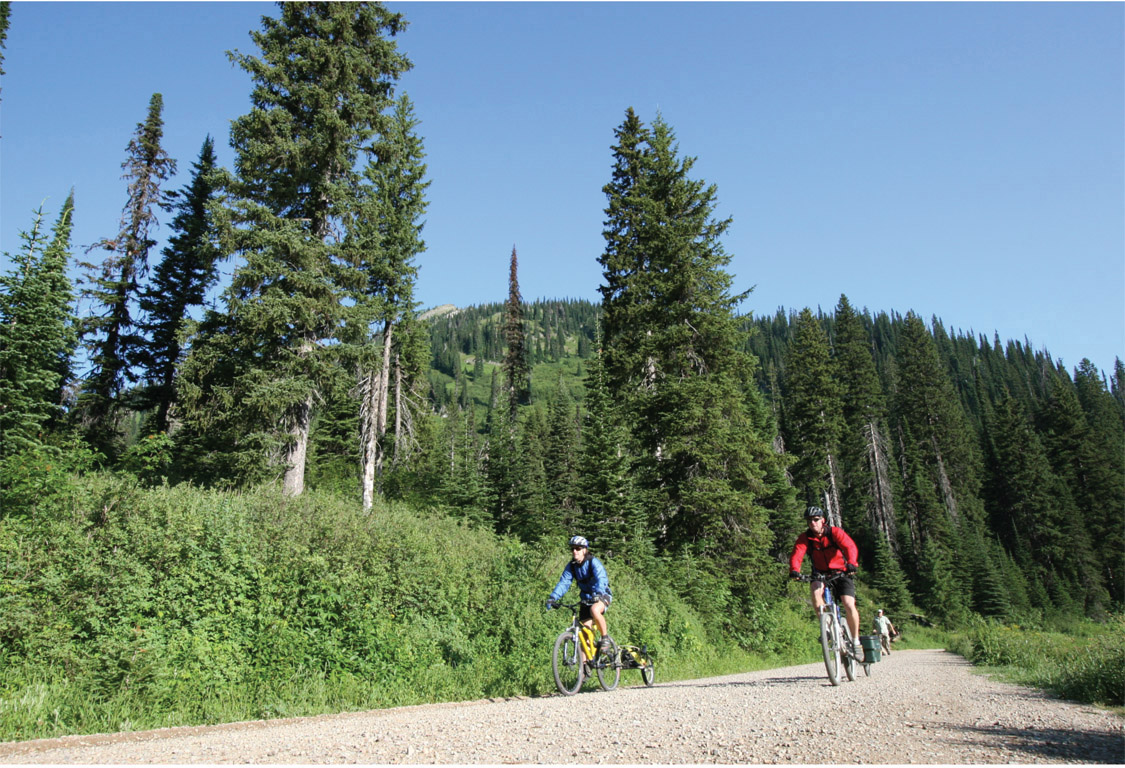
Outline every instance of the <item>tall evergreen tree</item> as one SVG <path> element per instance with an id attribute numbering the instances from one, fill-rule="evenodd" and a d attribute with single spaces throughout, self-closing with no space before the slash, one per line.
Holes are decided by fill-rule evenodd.
<path id="1" fill-rule="evenodd" d="M 65 201 L 49 240 L 42 230 L 43 210 L 37 210 L 31 230 L 20 234 L 25 247 L 15 255 L 5 254 L 14 267 L 11 273 L 0 278 L 0 436 L 0 457 L 43 443 L 43 427 L 60 412 L 60 393 L 76 343 L 71 284 L 66 271 L 71 252 L 70 242 L 73 218 L 74 196 L 72 192 Z"/>
<path id="2" fill-rule="evenodd" d="M 214 142 L 207 135 L 192 170 L 192 178 L 182 191 L 174 195 L 176 214 L 171 223 L 173 234 L 162 253 L 162 261 L 154 268 L 152 281 L 142 292 L 139 303 L 143 315 L 138 324 L 150 341 L 138 350 L 137 359 L 142 366 L 147 387 L 138 395 L 136 406 L 141 409 L 156 408 L 151 428 L 159 432 L 168 431 L 170 413 L 175 399 L 174 381 L 184 353 L 183 341 L 191 307 L 202 307 L 207 291 L 217 282 L 216 264 L 221 255 L 207 217 L 207 209 L 216 192 Z"/>
<path id="3" fill-rule="evenodd" d="M 530 366 L 527 353 L 525 336 L 523 302 L 519 289 L 518 276 L 518 260 L 515 246 L 513 246 L 510 262 L 509 279 L 509 294 L 505 309 L 505 321 L 504 334 L 507 347 L 502 367 L 505 375 L 504 387 L 507 395 L 510 416 L 514 425 L 518 405 L 529 403 L 530 393 Z"/>
<path id="4" fill-rule="evenodd" d="M 549 504 L 557 516 L 562 530 L 570 530 L 577 519 L 578 491 L 578 467 L 580 440 L 579 425 L 579 411 L 560 373 L 555 391 L 548 401 L 547 432 L 543 450 Z"/>
<path id="5" fill-rule="evenodd" d="M 84 321 L 83 334 L 92 366 L 78 403 L 88 441 L 111 459 L 119 449 L 117 417 L 124 388 L 137 377 L 131 367 L 140 362 L 139 356 L 146 343 L 136 327 L 133 304 L 138 300 L 140 281 L 147 273 L 149 252 L 156 243 L 153 237 L 158 222 L 157 212 L 167 207 L 166 198 L 161 191 L 161 184 L 175 172 L 176 162 L 168 156 L 161 145 L 163 135 L 163 96 L 157 92 L 151 97 L 145 121 L 139 124 L 127 148 L 127 158 L 122 166 L 128 185 L 128 197 L 117 234 L 94 245 L 108 252 L 99 268 L 89 263 L 83 264 L 89 271 L 84 297 L 93 303 L 93 312 Z"/>
<path id="6" fill-rule="evenodd" d="M 1082 454 L 1086 459 L 1080 480 L 1085 502 L 1084 508 L 1092 531 L 1101 551 L 1106 585 L 1116 600 L 1125 602 L 1125 533 L 1122 526 L 1122 510 L 1125 506 L 1125 428 L 1112 395 L 1107 389 L 1104 379 L 1088 359 L 1084 359 L 1075 371 L 1074 388 L 1089 428 L 1086 436 L 1089 446 Z"/>
<path id="7" fill-rule="evenodd" d="M 6 47 L 7 32 L 10 24 L 10 11 L 11 5 L 10 0 L 0 0 L 0 77 L 5 74 L 3 67 L 4 56 L 3 52 Z"/>
<path id="8" fill-rule="evenodd" d="M 873 358 L 871 340 L 866 329 L 845 296 L 841 295 L 835 314 L 835 359 L 836 377 L 840 384 L 844 432 L 841 442 L 843 486 L 842 498 L 848 530 L 871 546 L 880 538 L 886 542 L 893 555 L 898 547 L 894 505 L 893 472 L 894 460 L 886 422 L 886 403 Z M 854 515 L 850 520 L 847 513 Z"/>
<path id="9" fill-rule="evenodd" d="M 591 358 L 588 372 L 579 474 L 580 504 L 583 513 L 582 518 L 590 527 L 590 532 L 600 551 L 609 555 L 622 555 L 635 562 L 649 554 L 650 533 L 638 500 L 629 455 L 626 451 L 627 439 L 614 403 L 607 388 L 601 354 L 597 353 Z"/>
<path id="10" fill-rule="evenodd" d="M 695 158 L 680 159 L 672 130 L 659 116 L 649 132 L 630 108 L 615 135 L 613 178 L 604 188 L 609 203 L 603 234 L 607 247 L 598 260 L 603 268 L 604 356 L 607 385 L 612 397 L 620 403 L 636 454 L 641 486 L 652 492 L 664 547 L 675 550 L 694 548 L 709 555 L 728 572 L 746 572 L 747 564 L 764 555 L 770 544 L 765 511 L 754 499 L 763 489 L 764 465 L 775 460 L 769 436 L 755 430 L 752 399 L 758 397 L 752 382 L 756 360 L 746 352 L 733 310 L 746 294 L 731 295 L 732 278 L 724 269 L 730 259 L 719 242 L 731 221 L 714 219 L 716 189 L 689 177 Z"/>
<path id="11" fill-rule="evenodd" d="M 395 80 L 411 66 L 391 38 L 406 27 L 404 19 L 376 3 L 282 2 L 278 19 L 263 17 L 263 31 L 251 34 L 262 55 L 229 54 L 254 80 L 251 111 L 231 124 L 237 177 L 227 179 L 228 197 L 214 212 L 228 250 L 245 258 L 225 295 L 227 325 L 233 337 L 228 345 L 236 360 L 224 385 L 238 411 L 226 418 L 229 441 L 244 450 L 264 447 L 281 474 L 286 495 L 303 492 L 306 455 L 313 412 L 337 356 L 335 345 L 345 314 L 339 265 L 360 204 L 359 153 L 375 136 L 386 133 Z M 206 379 L 220 362 L 208 354 L 199 366 L 199 375 Z"/>
<path id="12" fill-rule="evenodd" d="M 979 459 L 957 395 L 939 358 L 935 341 L 920 318 L 911 311 L 905 319 L 899 344 L 899 370 L 896 409 L 917 443 L 918 455 L 927 471 L 928 478 L 934 485 L 951 520 L 956 524 L 963 514 L 979 511 Z"/>
<path id="13" fill-rule="evenodd" d="M 839 386 L 833 374 L 827 337 L 821 324 L 807 307 L 797 317 L 793 344 L 790 348 L 785 364 L 783 433 L 786 441 L 786 449 L 798 458 L 791 470 L 795 484 L 803 493 L 806 504 L 823 506 L 831 524 L 838 527 L 843 523 L 840 495 L 842 481 L 839 456 L 839 445 L 843 429 L 842 407 Z"/>
<path id="14" fill-rule="evenodd" d="M 392 407 L 404 415 L 405 402 L 390 403 L 403 372 L 395 369 L 395 362 L 405 359 L 395 353 L 396 329 L 415 314 L 413 291 L 417 270 L 413 259 L 425 249 L 421 234 L 426 207 L 425 192 L 430 183 L 425 180 L 424 148 L 416 130 L 418 122 L 409 99 L 405 94 L 396 101 L 392 119 L 371 150 L 372 158 L 365 170 L 366 187 L 361 191 L 357 220 L 344 258 L 357 273 L 353 325 L 360 343 L 357 355 L 361 398 L 361 486 L 364 508 L 370 508 L 382 477 L 387 446 L 384 440 Z M 382 348 L 381 356 L 370 354 L 375 348 Z M 370 330 L 373 326 L 379 330 L 373 336 Z"/>

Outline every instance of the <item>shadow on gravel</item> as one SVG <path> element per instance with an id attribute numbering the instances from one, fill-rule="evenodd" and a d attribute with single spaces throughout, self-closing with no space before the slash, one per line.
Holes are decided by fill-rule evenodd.
<path id="1" fill-rule="evenodd" d="M 659 684 L 661 688 L 706 688 L 716 687 L 723 688 L 748 687 L 771 687 L 775 685 L 820 680 L 828 684 L 827 678 L 821 675 L 774 677 L 752 681 L 739 681 L 693 684 L 689 681 L 672 682 Z"/>
<path id="2" fill-rule="evenodd" d="M 1042 728 L 1013 728 L 946 724 L 951 731 L 988 736 L 988 740 L 1001 740 L 1015 756 L 1022 754 L 1052 761 L 1086 763 L 1125 764 L 1125 740 L 1120 732 Z M 973 738 L 970 742 L 979 745 L 981 740 Z"/>

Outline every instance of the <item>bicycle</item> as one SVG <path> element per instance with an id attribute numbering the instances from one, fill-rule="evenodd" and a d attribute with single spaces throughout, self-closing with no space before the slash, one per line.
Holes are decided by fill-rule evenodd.
<path id="1" fill-rule="evenodd" d="M 858 661 L 863 666 L 865 674 L 870 675 L 870 661 L 859 661 L 856 654 L 858 639 L 852 638 L 850 629 L 841 614 L 839 602 L 835 601 L 830 584 L 842 576 L 843 572 L 827 574 L 814 571 L 812 576 L 800 575 L 799 580 L 804 582 L 819 581 L 824 582 L 823 594 L 825 605 L 819 616 L 820 622 L 820 637 L 827 674 L 832 685 L 837 686 L 841 683 L 840 669 L 841 665 L 849 681 L 855 681 L 855 666 Z"/>
<path id="2" fill-rule="evenodd" d="M 615 689 L 620 681 L 621 666 L 618 647 L 611 637 L 608 641 L 609 648 L 604 652 L 600 651 L 593 629 L 582 624 L 579 618 L 579 610 L 582 604 L 591 604 L 589 600 L 571 604 L 557 603 L 558 607 L 570 609 L 573 613 L 571 626 L 559 634 L 555 642 L 552 655 L 552 670 L 558 690 L 565 695 L 575 695 L 592 670 L 596 673 L 600 686 L 607 691 Z"/>

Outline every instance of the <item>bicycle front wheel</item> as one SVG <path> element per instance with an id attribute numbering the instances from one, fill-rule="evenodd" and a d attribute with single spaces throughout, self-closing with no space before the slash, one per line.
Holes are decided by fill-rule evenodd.
<path id="1" fill-rule="evenodd" d="M 578 639 L 573 631 L 569 629 L 561 633 L 556 639 L 552 655 L 552 668 L 555 681 L 559 691 L 565 695 L 572 695 L 578 692 L 584 680 L 584 657 Z"/>
<path id="2" fill-rule="evenodd" d="M 835 686 L 840 684 L 840 649 L 838 641 L 838 631 L 835 625 L 835 616 L 829 612 L 820 613 L 821 637 L 821 642 L 826 669 L 830 683 Z"/>
<path id="3" fill-rule="evenodd" d="M 856 677 L 856 669 L 857 659 L 855 653 L 858 646 L 858 638 L 853 639 L 850 629 L 842 615 L 838 616 L 837 620 L 839 643 L 841 650 L 843 665 L 848 681 L 854 681 Z"/>
<path id="4" fill-rule="evenodd" d="M 618 645 L 610 638 L 606 649 L 599 652 L 595 659 L 597 677 L 602 688 L 607 691 L 615 689 L 619 683 L 621 671 Z"/>

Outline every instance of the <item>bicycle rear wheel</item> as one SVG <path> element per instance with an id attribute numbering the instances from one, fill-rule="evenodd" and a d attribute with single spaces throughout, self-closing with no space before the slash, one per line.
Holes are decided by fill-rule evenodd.
<path id="1" fill-rule="evenodd" d="M 552 655 L 552 668 L 556 684 L 560 692 L 566 695 L 574 695 L 581 687 L 585 677 L 584 668 L 585 660 L 578 640 L 573 630 L 569 629 L 561 633 L 556 639 Z"/>
<path id="2" fill-rule="evenodd" d="M 829 612 L 820 613 L 821 642 L 826 669 L 830 683 L 835 686 L 840 684 L 840 650 L 837 637 L 838 633 L 835 623 L 835 615 Z"/>
<path id="3" fill-rule="evenodd" d="M 641 660 L 643 665 L 641 668 L 641 677 L 646 686 L 651 687 L 654 683 L 655 675 L 652 657 L 647 653 L 642 653 Z"/>
<path id="4" fill-rule="evenodd" d="M 594 662 L 599 683 L 603 689 L 608 691 L 616 688 L 619 683 L 621 671 L 618 645 L 610 638 L 606 649 L 599 652 L 596 656 Z"/>

